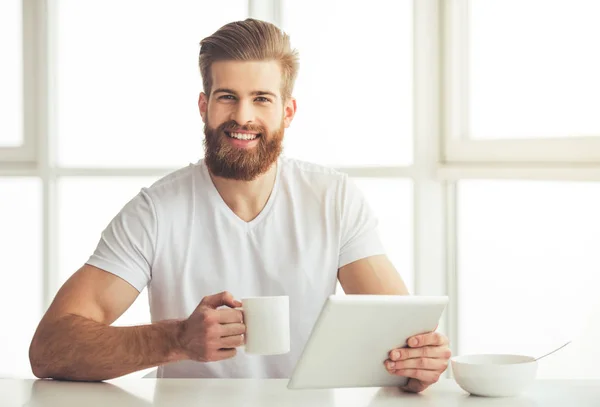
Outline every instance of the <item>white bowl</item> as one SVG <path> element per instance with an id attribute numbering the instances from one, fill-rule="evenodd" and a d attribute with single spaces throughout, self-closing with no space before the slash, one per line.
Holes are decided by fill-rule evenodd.
<path id="1" fill-rule="evenodd" d="M 472 395 L 492 397 L 508 397 L 518 395 L 534 382 L 537 370 L 537 363 L 533 357 L 518 355 L 490 354 L 456 356 L 451 359 L 452 371 L 457 384 L 463 389 Z"/>

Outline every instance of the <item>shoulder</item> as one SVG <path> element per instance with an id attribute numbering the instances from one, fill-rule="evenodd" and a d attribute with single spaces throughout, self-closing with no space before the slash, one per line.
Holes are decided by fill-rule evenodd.
<path id="1" fill-rule="evenodd" d="M 197 163 L 188 165 L 188 166 L 181 168 L 166 175 L 154 182 L 151 186 L 145 189 L 150 193 L 158 194 L 175 189 L 191 185 L 195 176 L 200 172 L 203 161 L 202 160 Z"/>
<path id="2" fill-rule="evenodd" d="M 319 187 L 330 188 L 338 188 L 347 182 L 347 174 L 341 172 L 335 169 L 317 164 L 309 162 L 286 157 L 282 157 L 280 160 L 282 178 L 287 179 L 301 185 L 310 186 L 313 188 Z"/>
<path id="3" fill-rule="evenodd" d="M 156 181 L 148 187 L 142 189 L 143 193 L 147 194 L 154 200 L 159 200 L 170 199 L 176 196 L 186 195 L 191 193 L 194 189 L 194 185 L 201 176 L 203 161 L 201 160 L 198 162 L 187 166 L 174 171 L 164 176 Z"/>
<path id="4" fill-rule="evenodd" d="M 197 163 L 192 164 L 174 171 L 162 177 L 147 187 L 142 188 L 138 196 L 149 203 L 156 209 L 161 208 L 169 210 L 185 207 L 193 201 L 193 195 L 199 186 L 199 180 L 202 179 L 202 166 L 203 162 L 202 160 Z"/>

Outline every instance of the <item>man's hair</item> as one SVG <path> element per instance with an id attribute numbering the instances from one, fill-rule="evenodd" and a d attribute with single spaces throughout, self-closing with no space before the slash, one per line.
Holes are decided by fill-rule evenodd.
<path id="1" fill-rule="evenodd" d="M 211 67 L 214 62 L 231 60 L 238 61 L 279 61 L 282 73 L 282 91 L 283 101 L 291 97 L 299 66 L 298 52 L 291 48 L 289 36 L 272 23 L 249 18 L 243 21 L 238 21 L 227 24 L 210 36 L 205 38 L 200 42 L 199 65 L 203 82 L 204 92 L 210 97 L 212 82 Z"/>

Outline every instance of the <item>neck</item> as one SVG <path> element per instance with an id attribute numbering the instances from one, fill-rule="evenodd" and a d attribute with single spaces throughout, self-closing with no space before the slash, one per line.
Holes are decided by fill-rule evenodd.
<path id="1" fill-rule="evenodd" d="M 257 178 L 251 181 L 244 181 L 234 180 L 217 176 L 209 172 L 212 181 L 223 200 L 234 213 L 243 220 L 248 222 L 257 217 L 265 206 L 273 189 L 276 177 L 277 167 L 277 161 L 264 173 Z"/>

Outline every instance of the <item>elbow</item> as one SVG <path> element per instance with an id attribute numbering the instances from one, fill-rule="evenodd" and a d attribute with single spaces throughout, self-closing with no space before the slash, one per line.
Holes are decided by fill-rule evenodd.
<path id="1" fill-rule="evenodd" d="M 33 373 L 36 378 L 41 379 L 50 378 L 50 376 L 43 367 L 32 362 L 31 364 L 31 368 Z"/>
<path id="2" fill-rule="evenodd" d="M 36 335 L 32 340 L 29 349 L 29 357 L 30 365 L 32 372 L 34 376 L 41 379 L 50 377 L 50 375 L 47 368 L 47 364 L 43 361 L 42 350 Z"/>
<path id="3" fill-rule="evenodd" d="M 33 354 L 31 350 L 30 351 L 29 357 L 30 361 L 30 365 L 32 372 L 34 376 L 40 379 L 49 378 L 50 376 L 48 370 L 45 366 L 43 362 Z"/>
<path id="4" fill-rule="evenodd" d="M 46 327 L 39 326 L 34 335 L 30 344 L 28 353 L 30 365 L 33 375 L 39 379 L 56 378 L 56 372 L 52 372 L 52 366 L 57 366 L 57 361 L 49 358 L 48 349 L 48 339 L 43 332 L 48 328 Z"/>
<path id="5" fill-rule="evenodd" d="M 101 378 L 89 377 L 80 373 L 73 369 L 73 364 L 65 363 L 64 359 L 57 359 L 58 356 L 54 357 L 48 355 L 52 355 L 52 351 L 47 347 L 48 345 L 34 337 L 29 348 L 29 358 L 31 370 L 34 376 L 39 379 L 52 379 L 66 381 L 88 381 L 93 382 L 111 379 L 112 377 Z"/>
<path id="6" fill-rule="evenodd" d="M 52 363 L 46 360 L 41 357 L 36 357 L 34 353 L 33 356 L 30 350 L 30 364 L 31 370 L 34 376 L 39 379 L 48 379 L 69 380 L 66 376 L 55 370 L 53 371 L 51 367 Z"/>

